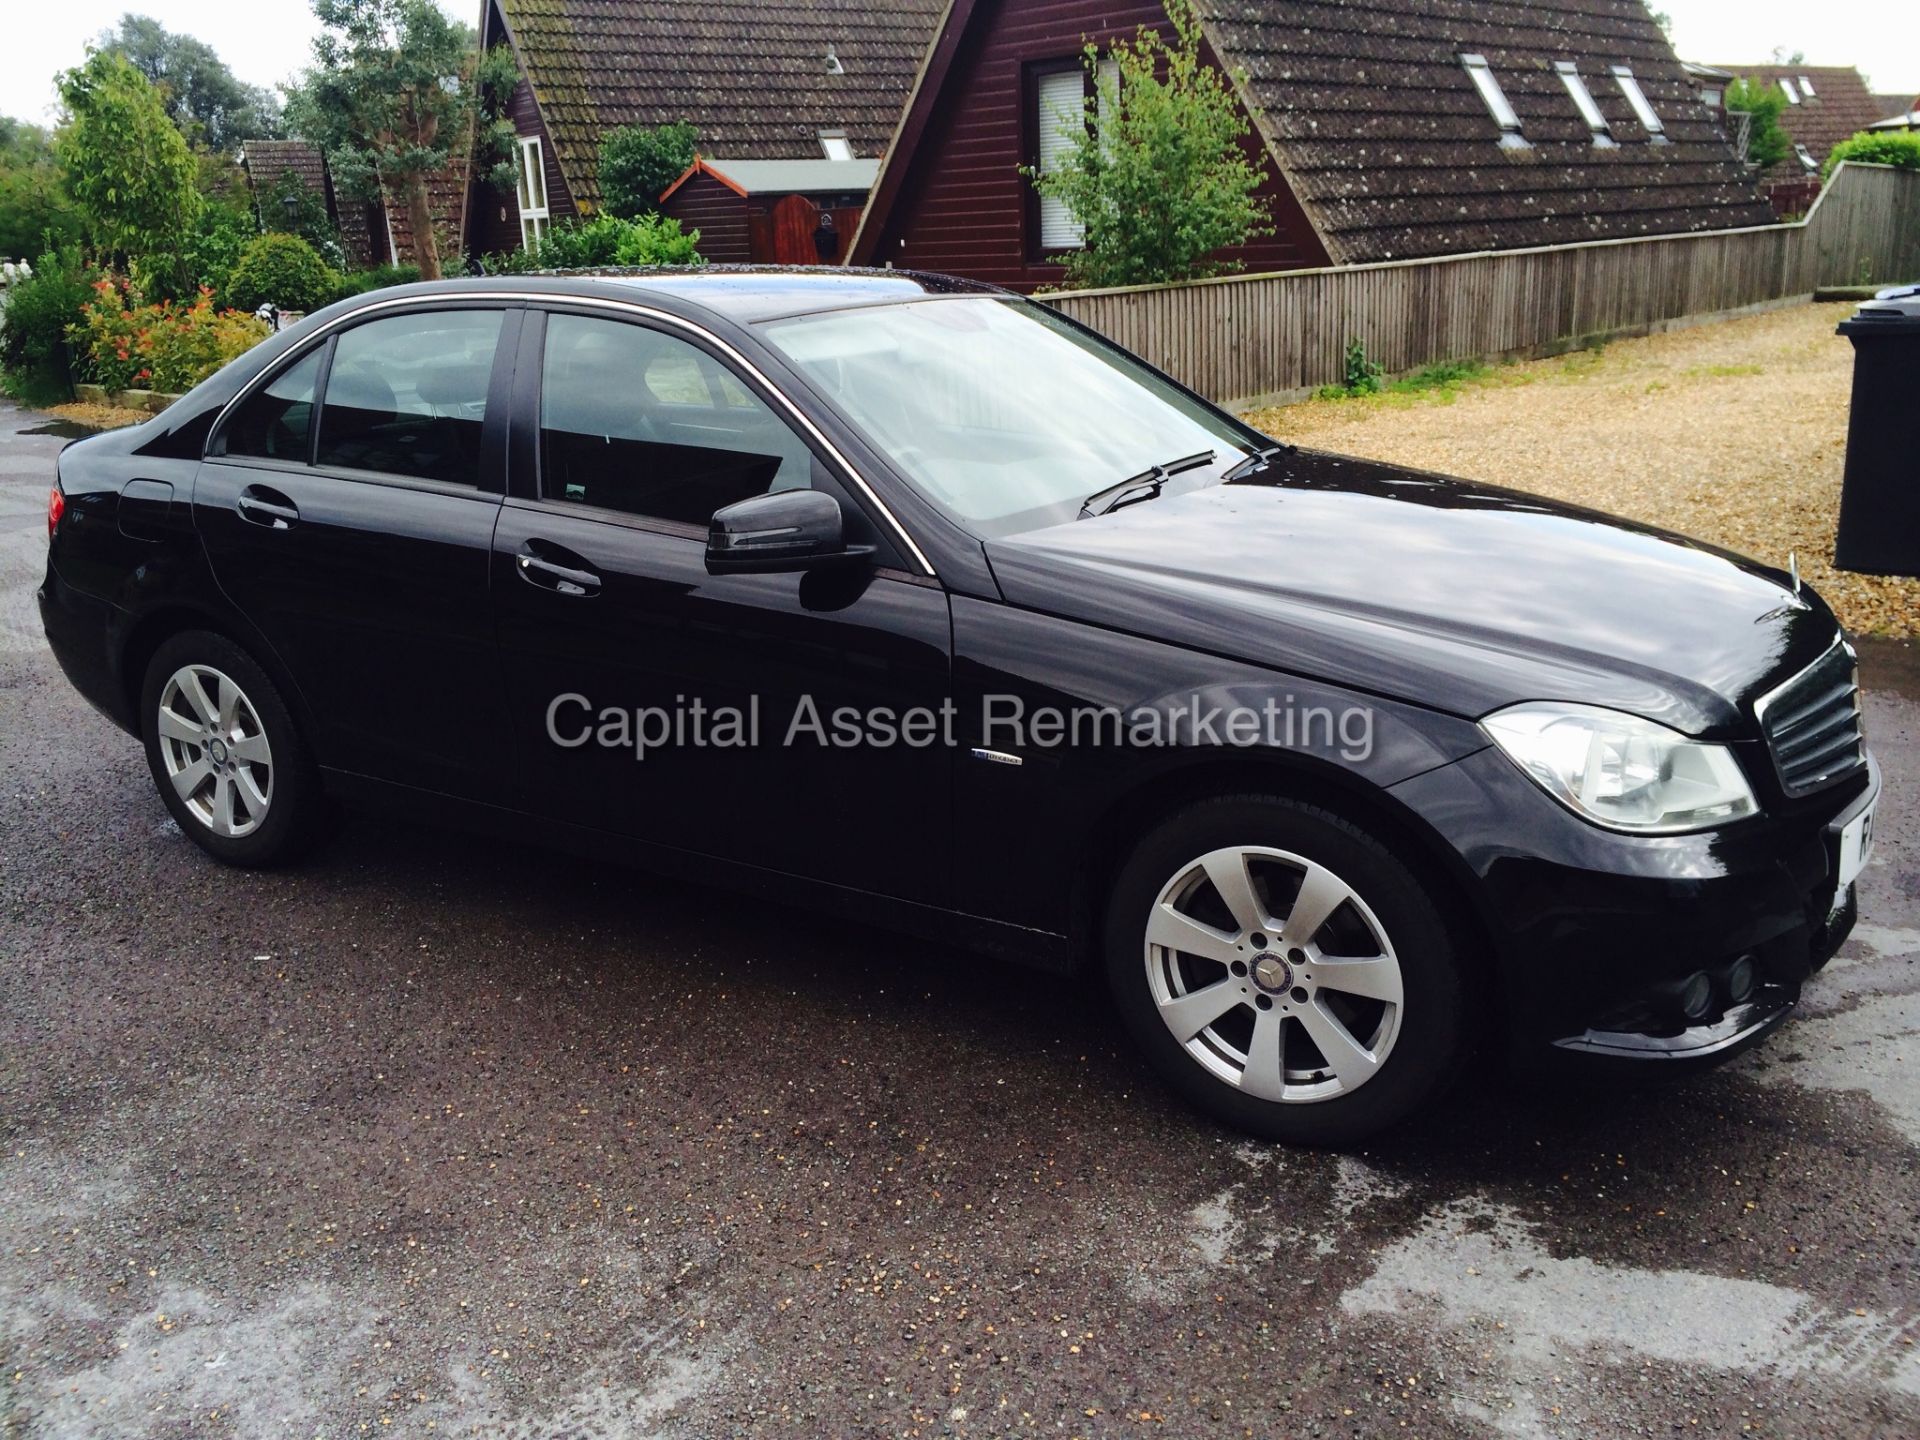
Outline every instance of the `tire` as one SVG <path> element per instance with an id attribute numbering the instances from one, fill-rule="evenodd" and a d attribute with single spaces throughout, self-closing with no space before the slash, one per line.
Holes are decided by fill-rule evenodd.
<path id="1" fill-rule="evenodd" d="M 150 770 L 164 804 L 187 837 L 221 862 L 241 868 L 267 868 L 291 862 L 305 852 L 321 832 L 325 803 L 312 757 L 277 687 L 249 654 L 225 636 L 207 631 L 187 631 L 165 640 L 149 663 L 141 692 L 142 733 Z"/>
<path id="2" fill-rule="evenodd" d="M 1105 922 L 1104 951 L 1110 986 L 1124 1021 L 1157 1070 L 1189 1102 L 1230 1125 L 1265 1138 L 1312 1146 L 1349 1146 L 1394 1124 L 1444 1092 L 1462 1066 L 1468 1039 L 1466 986 L 1449 928 L 1421 881 L 1374 835 L 1325 809 L 1272 796 L 1242 795 L 1199 802 L 1173 815 L 1139 843 L 1116 877 Z"/>

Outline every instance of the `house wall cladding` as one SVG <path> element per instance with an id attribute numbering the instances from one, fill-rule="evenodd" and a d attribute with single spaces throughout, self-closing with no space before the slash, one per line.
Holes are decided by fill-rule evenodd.
<path id="1" fill-rule="evenodd" d="M 1343 379 L 1345 346 L 1356 337 L 1390 373 L 1444 360 L 1544 352 L 1590 337 L 1644 331 L 1669 321 L 1721 313 L 1809 294 L 1820 285 L 1920 280 L 1920 173 L 1844 163 L 1805 220 L 1793 224 L 1220 279 L 1184 285 L 1073 292 L 1046 297 L 1046 303 L 1127 347 L 1200 393 L 1227 405 L 1292 394 Z"/>

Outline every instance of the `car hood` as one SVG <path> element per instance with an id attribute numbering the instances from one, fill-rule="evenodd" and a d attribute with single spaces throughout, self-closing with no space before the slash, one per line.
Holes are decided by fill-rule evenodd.
<path id="1" fill-rule="evenodd" d="M 1525 494 L 1318 452 L 1288 450 L 1250 481 L 1203 486 L 1103 515 L 987 543 L 988 558 L 1008 603 L 1190 646 L 1473 718 L 1521 700 L 1553 699 L 1602 705 L 1646 716 L 1690 734 L 1736 733 L 1756 696 L 1827 650 L 1838 632 L 1832 614 L 1809 589 L 1796 594 L 1788 574 L 1676 535 Z"/>

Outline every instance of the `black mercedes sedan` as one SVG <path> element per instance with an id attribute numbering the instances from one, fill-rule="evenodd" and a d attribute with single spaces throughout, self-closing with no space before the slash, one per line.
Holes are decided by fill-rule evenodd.
<path id="1" fill-rule="evenodd" d="M 40 603 L 51 646 L 77 689 L 143 744 L 159 795 L 185 835 L 228 865 L 285 863 L 322 832 L 335 800 L 379 804 L 657 868 L 1104 980 L 1128 1029 L 1183 1096 L 1238 1127 L 1291 1142 L 1348 1143 L 1408 1115 L 1480 1053 L 1527 1063 L 1669 1072 L 1721 1059 L 1768 1033 L 1852 927 L 1880 781 L 1863 737 L 1853 655 L 1830 610 L 1793 575 L 1675 536 L 1513 492 L 1277 444 L 1045 306 L 984 287 L 905 272 L 713 270 L 475 280 L 387 289 L 319 312 L 246 355 L 148 423 L 67 447 L 49 501 L 50 557 Z"/>

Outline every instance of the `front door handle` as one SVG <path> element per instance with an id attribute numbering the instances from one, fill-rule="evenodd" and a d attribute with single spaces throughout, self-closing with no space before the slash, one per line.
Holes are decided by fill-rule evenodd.
<path id="1" fill-rule="evenodd" d="M 269 529 L 286 530 L 299 522 L 299 513 L 292 501 L 278 492 L 263 486 L 248 486 L 238 497 L 236 507 L 242 519 Z"/>
<path id="2" fill-rule="evenodd" d="M 602 583 L 599 577 L 586 569 L 559 563 L 536 554 L 523 552 L 515 557 L 517 572 L 523 580 L 540 588 L 570 596 L 590 596 L 599 592 Z"/>

